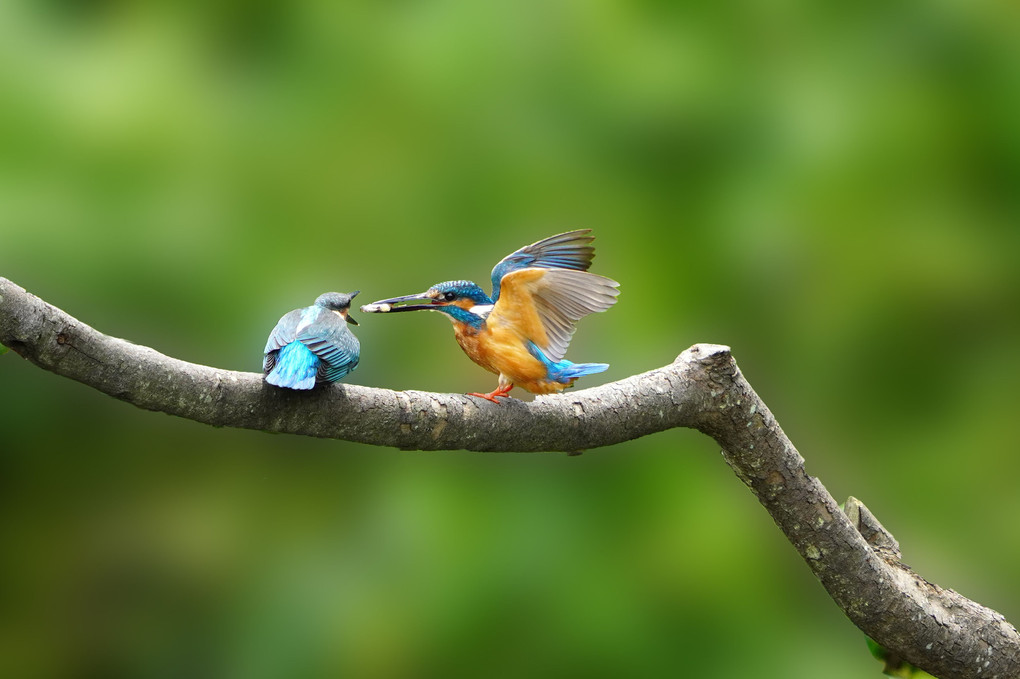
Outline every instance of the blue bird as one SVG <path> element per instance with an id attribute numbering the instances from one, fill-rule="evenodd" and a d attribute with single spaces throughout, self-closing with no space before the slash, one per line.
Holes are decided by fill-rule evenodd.
<path id="1" fill-rule="evenodd" d="M 383 313 L 423 310 L 438 311 L 448 316 L 453 323 L 456 340 L 466 354 L 477 364 L 498 376 L 498 389 L 486 394 L 469 393 L 498 403 L 497 397 L 506 397 L 514 385 L 536 394 L 555 393 L 572 386 L 579 377 L 605 371 L 609 366 L 604 363 L 574 363 L 563 359 L 578 320 L 591 313 L 605 311 L 616 302 L 618 283 L 608 278 L 587 272 L 595 254 L 589 230 L 585 229 L 555 235 L 524 247 L 499 261 L 491 272 L 492 297 L 471 281 L 459 280 L 438 283 L 422 293 L 383 300 L 360 307 L 364 312 Z"/>
<path id="2" fill-rule="evenodd" d="M 291 311 L 282 317 L 269 336 L 264 352 L 263 368 L 266 382 L 275 386 L 301 390 L 312 389 L 316 383 L 337 381 L 355 369 L 360 358 L 360 342 L 347 326 L 359 324 L 349 313 L 350 302 L 360 291 L 348 294 L 332 292 L 321 294 L 312 306 Z"/>

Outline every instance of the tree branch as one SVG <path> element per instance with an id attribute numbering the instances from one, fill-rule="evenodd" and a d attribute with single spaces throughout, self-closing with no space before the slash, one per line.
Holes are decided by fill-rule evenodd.
<path id="1" fill-rule="evenodd" d="M 999 613 L 926 581 L 900 562 L 897 543 L 866 508 L 851 498 L 845 515 L 821 483 L 806 473 L 804 461 L 740 371 L 726 346 L 700 344 L 692 347 L 667 366 L 603 386 L 524 402 L 512 400 L 496 405 L 459 395 L 412 391 L 400 392 L 340 383 L 301 393 L 266 386 L 259 374 L 219 370 L 170 358 L 149 348 L 104 335 L 0 277 L 0 342 L 43 368 L 78 381 L 144 409 L 160 411 L 209 424 L 299 434 L 414 450 L 543 451 L 577 451 L 616 443 L 676 427 L 696 428 L 722 445 L 725 460 L 761 502 L 831 596 L 848 617 L 870 637 L 913 664 L 941 678 L 1020 677 L 1020 635 Z"/>

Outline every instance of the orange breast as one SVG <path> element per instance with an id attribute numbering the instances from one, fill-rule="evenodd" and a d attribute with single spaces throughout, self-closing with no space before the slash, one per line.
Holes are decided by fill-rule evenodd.
<path id="1" fill-rule="evenodd" d="M 477 330 L 467 325 L 456 323 L 454 325 L 455 338 L 462 349 L 472 361 L 489 371 L 496 374 L 500 372 L 493 363 L 487 339 L 489 332 L 484 328 Z"/>
<path id="2" fill-rule="evenodd" d="M 502 324 L 492 327 L 485 326 L 477 330 L 465 325 L 455 324 L 455 335 L 458 343 L 467 355 L 476 363 L 492 373 L 503 375 L 517 386 L 533 393 L 547 393 L 560 391 L 568 386 L 548 379 L 545 365 L 531 354 L 527 348 L 526 339 L 513 327 Z"/>

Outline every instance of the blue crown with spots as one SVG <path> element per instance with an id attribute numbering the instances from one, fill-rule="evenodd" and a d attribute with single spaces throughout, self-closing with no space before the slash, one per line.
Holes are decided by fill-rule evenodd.
<path id="1" fill-rule="evenodd" d="M 433 286 L 429 289 L 439 294 L 441 299 L 452 301 L 456 299 L 470 299 L 474 304 L 481 305 L 493 304 L 488 295 L 474 282 L 465 280 L 455 280 L 439 283 Z"/>

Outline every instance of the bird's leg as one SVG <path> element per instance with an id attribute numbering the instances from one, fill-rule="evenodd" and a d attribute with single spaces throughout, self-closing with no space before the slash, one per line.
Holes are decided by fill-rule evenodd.
<path id="1" fill-rule="evenodd" d="M 510 398 L 508 394 L 513 387 L 512 381 L 504 384 L 502 382 L 497 388 L 497 389 L 487 394 L 473 392 L 466 394 L 469 396 L 473 396 L 486 399 L 495 403 L 499 403 L 496 397 L 501 397 Z"/>

